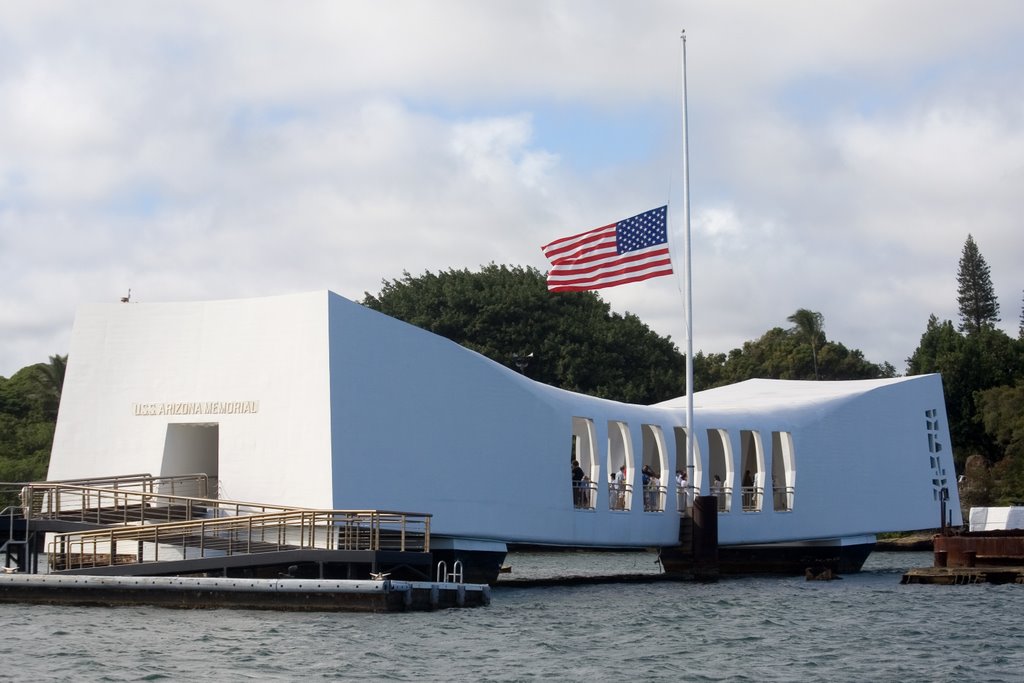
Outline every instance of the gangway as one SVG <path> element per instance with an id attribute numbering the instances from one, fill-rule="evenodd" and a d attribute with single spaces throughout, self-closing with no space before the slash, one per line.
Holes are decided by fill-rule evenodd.
<path id="1" fill-rule="evenodd" d="M 284 575 L 323 578 L 360 578 L 385 571 L 426 575 L 430 567 L 430 514 L 371 510 L 295 510 L 156 524 L 122 526 L 57 534 L 48 546 L 48 566 L 51 573 L 153 576 L 182 575 L 206 575 L 259 577 Z"/>
<path id="2" fill-rule="evenodd" d="M 113 488 L 167 493 L 203 497 L 210 497 L 208 475 L 204 473 L 192 473 L 173 475 L 153 475 L 149 473 L 113 475 L 47 481 L 42 483 L 78 485 L 99 488 Z"/>
<path id="3" fill-rule="evenodd" d="M 40 538 L 30 531 L 22 513 L 21 506 L 9 506 L 0 511 L 0 520 L 2 520 L 2 544 L 0 544 L 0 553 L 4 557 L 3 572 L 27 572 L 34 573 L 37 569 L 37 552 L 40 548 Z"/>
<path id="4" fill-rule="evenodd" d="M 112 524 L 138 524 L 191 518 L 197 514 L 244 514 L 290 509 L 279 506 L 256 505 L 208 498 L 209 484 L 207 474 L 199 473 L 164 476 L 139 473 L 42 482 L 6 482 L 0 485 L 5 502 L 19 501 L 9 505 L 0 514 L 3 523 L 0 527 L 0 552 L 4 559 L 4 570 L 35 573 L 38 554 L 44 551 L 43 542 L 44 534 L 50 532 L 103 528 Z"/>
<path id="5" fill-rule="evenodd" d="M 305 577 L 358 578 L 390 568 L 418 579 L 430 576 L 429 514 L 368 510 L 323 510 L 206 497 L 207 475 L 197 474 L 155 477 L 146 473 L 95 478 L 27 483 L 20 487 L 20 505 L 10 508 L 12 530 L 5 550 L 8 565 L 16 552 L 19 571 L 37 572 L 34 552 L 17 549 L 21 537 L 37 551 L 42 551 L 43 534 L 53 534 L 47 549 L 48 572 L 71 573 L 164 576 L 172 575 L 275 576 L 299 574 Z"/>
<path id="6" fill-rule="evenodd" d="M 101 528 L 112 525 L 146 524 L 285 512 L 303 509 L 296 506 L 275 505 L 178 494 L 175 490 L 188 490 L 202 483 L 201 489 L 205 491 L 205 483 L 194 479 L 205 475 L 188 475 L 187 477 L 151 478 L 140 482 L 139 487 L 109 484 L 97 486 L 92 482 L 34 482 L 23 487 L 21 491 L 23 514 L 35 529 L 47 531 L 66 531 Z"/>

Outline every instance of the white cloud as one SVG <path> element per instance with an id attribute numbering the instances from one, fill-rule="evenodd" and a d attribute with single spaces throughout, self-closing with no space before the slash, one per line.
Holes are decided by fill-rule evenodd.
<path id="1" fill-rule="evenodd" d="M 929 313 L 955 318 L 955 273 L 963 239 L 972 232 L 991 266 L 1007 329 L 1016 330 L 1023 279 L 1020 187 L 1024 141 L 1020 45 L 1024 6 L 1004 1 L 969 7 L 960 2 L 640 2 L 351 2 L 298 4 L 194 2 L 160 4 L 40 2 L 0 5 L 0 339 L 0 375 L 66 350 L 74 309 L 83 302 L 118 300 L 131 287 L 138 301 L 220 298 L 330 288 L 354 299 L 399 275 L 498 262 L 546 267 L 538 246 L 559 235 L 609 222 L 662 203 L 668 185 L 678 220 L 680 135 L 671 122 L 679 116 L 679 28 L 688 35 L 696 349 L 727 351 L 777 325 L 800 306 L 823 312 L 829 336 L 897 366 L 914 350 Z M 598 148 L 631 148 L 632 140 L 602 138 L 599 122 L 608 112 L 637 114 L 655 127 L 649 155 L 587 167 L 556 137 L 539 142 L 535 132 L 552 110 L 573 112 Z M 602 293 L 617 310 L 629 310 L 682 346 L 683 314 L 677 279 L 666 278 Z"/>

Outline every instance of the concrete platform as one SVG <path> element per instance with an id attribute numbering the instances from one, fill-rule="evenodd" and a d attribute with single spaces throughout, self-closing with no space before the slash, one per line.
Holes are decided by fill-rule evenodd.
<path id="1" fill-rule="evenodd" d="M 17 603 L 100 606 L 146 605 L 194 609 L 223 608 L 298 611 L 388 612 L 445 608 L 487 606 L 490 602 L 490 587 L 486 585 L 379 580 L 255 579 L 195 577 L 128 577 L 0 574 L 0 603 Z"/>

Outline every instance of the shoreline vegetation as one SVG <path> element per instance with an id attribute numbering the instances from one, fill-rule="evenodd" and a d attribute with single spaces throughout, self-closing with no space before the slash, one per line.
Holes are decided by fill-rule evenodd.
<path id="1" fill-rule="evenodd" d="M 941 532 L 937 529 L 920 531 L 896 534 L 881 534 L 876 541 L 874 550 L 879 551 L 933 551 L 933 538 Z"/>

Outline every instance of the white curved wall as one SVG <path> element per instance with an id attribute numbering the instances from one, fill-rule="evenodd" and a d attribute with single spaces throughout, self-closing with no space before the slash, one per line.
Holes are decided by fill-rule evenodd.
<path id="1" fill-rule="evenodd" d="M 673 467 L 685 416 L 682 398 L 654 406 L 637 406 L 583 396 L 542 385 L 447 340 L 365 308 L 327 291 L 251 300 L 172 304 L 116 304 L 83 307 L 76 320 L 49 477 L 55 479 L 162 470 L 168 424 L 218 423 L 218 468 L 227 498 L 327 508 L 370 508 L 432 513 L 434 534 L 512 542 L 617 546 L 672 545 L 679 533 L 674 494 L 666 497 L 666 512 L 644 512 L 638 459 L 644 457 L 644 424 L 664 451 L 657 460 Z M 738 543 L 824 538 L 939 526 L 933 479 L 945 477 L 950 484 L 950 508 L 959 511 L 940 380 L 937 375 L 866 382 L 785 382 L 758 380 L 695 394 L 695 426 L 704 494 L 710 482 L 708 429 L 725 430 L 735 493 L 731 510 L 719 519 L 720 541 Z M 792 512 L 775 511 L 767 495 L 760 512 L 743 512 L 740 503 L 741 431 L 757 432 L 762 442 L 761 484 L 769 488 L 771 434 L 791 434 L 797 478 Z M 593 510 L 574 509 L 569 466 L 573 421 L 593 427 L 596 500 Z M 631 453 L 632 509 L 609 510 L 609 425 L 623 424 L 622 450 Z M 159 406 L 217 404 L 217 412 L 196 415 L 160 414 Z M 226 412 L 234 402 L 257 410 Z"/>

